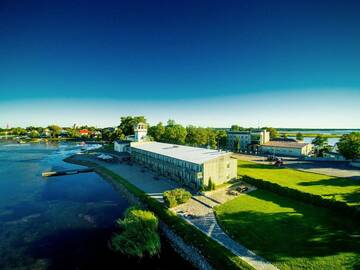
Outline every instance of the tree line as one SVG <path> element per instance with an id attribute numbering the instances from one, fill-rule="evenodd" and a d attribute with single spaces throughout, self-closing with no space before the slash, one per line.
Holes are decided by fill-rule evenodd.
<path id="1" fill-rule="evenodd" d="M 199 147 L 208 147 L 212 149 L 226 149 L 227 141 L 227 133 L 225 129 L 206 128 L 190 125 L 184 126 L 169 119 L 165 125 L 161 122 L 151 126 L 147 123 L 145 116 L 125 116 L 120 118 L 120 123 L 117 127 L 101 128 L 90 126 L 76 126 L 75 124 L 71 127 L 61 127 L 57 125 L 49 125 L 47 128 L 30 126 L 25 128 L 17 127 L 9 129 L 0 129 L 0 135 L 4 135 L 27 136 L 31 138 L 36 138 L 41 137 L 45 130 L 49 132 L 49 136 L 56 138 L 62 136 L 63 132 L 66 131 L 66 137 L 71 138 L 84 138 L 80 133 L 80 130 L 85 129 L 89 131 L 89 135 L 84 136 L 89 138 L 110 142 L 117 140 L 124 140 L 128 136 L 134 134 L 134 127 L 139 123 L 145 123 L 148 127 L 148 135 L 150 139 L 161 142 Z M 337 145 L 338 152 L 343 155 L 346 159 L 360 159 L 360 132 L 351 132 L 353 133 L 343 135 Z M 328 145 L 327 137 L 318 134 L 312 142 L 315 147 L 315 154 L 321 157 L 326 153 L 332 151 L 332 147 Z M 280 135 L 276 129 L 272 127 L 262 127 L 270 132 L 270 139 L 281 138 L 286 138 L 285 134 Z M 253 128 L 245 128 L 238 125 L 232 125 L 230 131 L 251 131 Z M 296 135 L 296 139 L 301 141 L 305 137 L 299 131 Z"/>
<path id="2" fill-rule="evenodd" d="M 212 149 L 222 148 L 223 150 L 226 146 L 227 135 L 226 130 L 219 130 L 212 128 L 197 127 L 192 125 L 184 126 L 172 120 L 168 120 L 165 126 L 162 122 L 152 126 L 148 124 L 144 116 L 127 116 L 125 117 L 121 117 L 120 124 L 109 137 L 109 142 L 118 139 L 123 139 L 130 135 L 134 134 L 134 127 L 139 123 L 145 123 L 148 127 L 148 135 L 150 139 L 155 141 L 176 144 L 187 145 L 199 147 L 209 147 Z"/>

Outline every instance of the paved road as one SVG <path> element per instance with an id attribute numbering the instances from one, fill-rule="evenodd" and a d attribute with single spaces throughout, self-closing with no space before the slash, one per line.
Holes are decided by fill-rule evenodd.
<path id="1" fill-rule="evenodd" d="M 344 162 L 340 161 L 309 161 L 299 160 L 296 158 L 288 157 L 284 159 L 284 165 L 287 167 L 299 170 L 323 174 L 331 176 L 340 177 L 350 177 L 356 179 L 360 179 L 360 169 L 350 166 L 345 160 Z M 241 160 L 250 161 L 262 164 L 269 164 L 269 163 L 264 156 L 260 156 L 239 154 L 234 154 L 234 158 L 235 157 Z"/>
<path id="2" fill-rule="evenodd" d="M 196 216 L 196 218 L 179 214 L 183 218 L 219 243 L 227 248 L 242 259 L 251 265 L 256 269 L 263 270 L 279 270 L 273 265 L 264 259 L 233 240 L 224 232 L 218 224 L 214 215 L 213 206 L 217 204 L 213 200 L 209 200 L 204 196 L 194 196 L 188 203 L 190 206 L 190 211 L 194 206 L 193 211 L 200 215 Z M 165 178 L 158 180 L 154 179 L 154 173 L 144 169 L 137 165 L 130 166 L 125 164 L 113 163 L 104 162 L 85 155 L 79 155 L 76 158 L 97 163 L 107 168 L 121 176 L 145 192 L 150 196 L 162 202 L 163 202 L 162 193 L 167 190 L 179 187 L 177 183 Z"/>
<path id="3" fill-rule="evenodd" d="M 348 165 L 347 162 L 327 162 L 323 161 L 319 162 L 319 161 L 315 162 L 311 161 L 287 161 L 284 166 L 291 168 L 304 171 L 318 173 L 327 175 L 331 176 L 340 177 L 351 178 L 360 180 L 360 170 Z"/>

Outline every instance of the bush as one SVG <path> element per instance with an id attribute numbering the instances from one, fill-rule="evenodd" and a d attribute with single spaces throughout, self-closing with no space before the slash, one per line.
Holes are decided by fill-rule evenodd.
<path id="1" fill-rule="evenodd" d="M 164 192 L 163 195 L 164 202 L 166 206 L 170 208 L 174 207 L 178 205 L 178 203 L 175 197 L 175 196 L 172 195 L 167 192 Z"/>
<path id="2" fill-rule="evenodd" d="M 212 180 L 210 176 L 208 183 L 207 191 L 208 189 L 208 191 L 215 190 L 215 184 L 216 183 L 212 182 Z"/>
<path id="3" fill-rule="evenodd" d="M 357 220 L 360 220 L 360 212 L 354 207 L 350 206 L 344 202 L 338 201 L 331 199 L 324 198 L 320 195 L 316 195 L 304 192 L 294 189 L 286 187 L 260 179 L 256 179 L 245 175 L 242 178 L 244 181 L 255 186 L 278 194 L 289 198 L 318 206 L 327 208 L 333 210 L 338 212 L 336 213 L 347 215 Z"/>
<path id="4" fill-rule="evenodd" d="M 152 256 L 156 255 L 160 252 L 161 246 L 159 235 L 157 232 L 158 228 L 158 220 L 152 212 L 139 209 L 135 207 L 131 207 L 126 210 L 124 220 L 119 219 L 116 221 L 121 230 L 121 232 L 114 235 L 111 240 L 111 247 L 114 251 L 124 253 L 122 254 L 141 258 L 145 256 Z"/>
<path id="5" fill-rule="evenodd" d="M 182 204 L 188 201 L 191 197 L 192 196 L 191 193 L 182 188 L 179 188 L 167 191 L 166 190 L 163 194 L 163 197 L 165 205 L 170 208 L 174 207 L 180 204 Z"/>

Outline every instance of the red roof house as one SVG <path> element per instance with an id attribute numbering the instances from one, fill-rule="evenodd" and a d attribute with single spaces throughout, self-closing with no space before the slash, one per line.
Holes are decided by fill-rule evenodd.
<path id="1" fill-rule="evenodd" d="M 79 131 L 79 132 L 81 136 L 85 136 L 90 134 L 90 131 L 86 129 L 83 129 Z"/>

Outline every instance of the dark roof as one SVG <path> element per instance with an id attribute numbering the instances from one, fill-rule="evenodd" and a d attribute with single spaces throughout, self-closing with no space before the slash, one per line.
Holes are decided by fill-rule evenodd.
<path id="1" fill-rule="evenodd" d="M 133 142 L 130 140 L 116 140 L 114 141 L 120 144 L 123 144 Z"/>
<path id="2" fill-rule="evenodd" d="M 270 141 L 262 145 L 263 146 L 277 147 L 286 148 L 302 148 L 310 144 L 306 143 L 302 143 L 287 141 Z"/>
<path id="3" fill-rule="evenodd" d="M 252 129 L 254 130 L 249 130 L 237 131 L 227 130 L 227 133 L 234 134 L 248 134 L 255 133 L 259 133 L 265 130 Z"/>
<path id="4" fill-rule="evenodd" d="M 297 140 L 296 139 L 288 138 L 274 138 L 270 140 L 273 141 L 279 141 L 282 142 L 280 141 L 291 142 L 297 142 Z"/>

